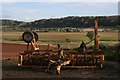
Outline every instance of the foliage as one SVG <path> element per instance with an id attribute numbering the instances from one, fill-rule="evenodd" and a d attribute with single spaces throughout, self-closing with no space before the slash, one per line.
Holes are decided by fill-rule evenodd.
<path id="1" fill-rule="evenodd" d="M 100 44 L 99 48 L 105 53 L 105 59 L 111 61 L 120 61 L 120 49 L 119 51 L 120 47 L 120 43 L 117 44 L 113 46 L 111 45 Z"/>
<path id="2" fill-rule="evenodd" d="M 25 22 L 12 20 L 0 20 L 1 21 L 2 21 L 2 25 L 5 26 L 7 26 L 13 29 L 14 31 L 14 29 L 17 30 L 24 30 L 24 28 L 36 29 L 45 28 L 61 28 L 72 27 L 77 28 L 81 28 L 85 27 L 83 28 L 93 27 L 94 25 L 95 16 L 86 16 L 82 17 L 76 16 L 70 16 L 62 18 L 49 19 L 45 19 L 37 20 L 33 22 Z M 108 28 L 109 27 L 115 28 L 112 26 L 119 26 L 118 21 L 118 16 L 98 16 L 99 27 L 100 26 L 102 27 L 103 26 Z M 69 29 L 67 29 L 65 30 L 69 32 Z M 6 29 L 8 29 L 7 27 Z"/>
<path id="3" fill-rule="evenodd" d="M 89 31 L 89 33 L 88 31 L 86 36 L 91 40 L 93 39 L 93 31 Z"/>

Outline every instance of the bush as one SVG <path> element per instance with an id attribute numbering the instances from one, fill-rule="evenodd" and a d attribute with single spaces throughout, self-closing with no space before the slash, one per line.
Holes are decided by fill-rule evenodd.
<path id="1" fill-rule="evenodd" d="M 89 31 L 89 33 L 88 31 L 86 36 L 91 40 L 93 39 L 93 31 Z"/>
<path id="2" fill-rule="evenodd" d="M 119 51 L 120 47 L 120 43 L 112 46 L 108 45 L 100 44 L 99 47 L 105 54 L 105 59 L 111 61 L 120 61 L 120 49 Z"/>

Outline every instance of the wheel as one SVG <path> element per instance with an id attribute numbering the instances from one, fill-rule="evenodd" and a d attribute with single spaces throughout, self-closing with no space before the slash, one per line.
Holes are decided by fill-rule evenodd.
<path id="1" fill-rule="evenodd" d="M 32 41 L 34 37 L 34 33 L 30 31 L 25 31 L 22 35 L 22 40 L 23 40 L 27 43 L 31 43 L 31 41 Z"/>

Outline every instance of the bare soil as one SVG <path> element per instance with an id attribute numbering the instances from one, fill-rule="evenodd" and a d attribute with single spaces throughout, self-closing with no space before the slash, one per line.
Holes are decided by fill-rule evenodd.
<path id="1" fill-rule="evenodd" d="M 23 53 L 24 51 L 24 49 L 25 51 L 27 47 L 27 43 L 25 44 L 21 44 L 7 43 L 4 43 L 0 44 L 1 46 L 2 44 L 2 60 L 9 59 L 16 59 L 17 60 L 19 53 Z M 39 45 L 40 50 L 46 50 L 47 49 L 47 45 Z M 55 47 L 50 47 L 53 48 Z"/>
<path id="2" fill-rule="evenodd" d="M 101 80 L 105 79 L 105 80 L 109 78 L 110 79 L 118 80 L 119 78 L 120 71 L 119 64 L 115 62 L 113 62 L 105 61 L 104 66 L 103 64 L 103 68 L 99 69 L 98 68 L 94 69 L 63 69 L 61 70 L 61 74 L 59 75 L 53 74 L 46 72 L 45 73 L 45 69 L 41 69 L 29 68 L 21 68 L 17 66 L 17 62 L 18 54 L 23 52 L 26 48 L 26 45 L 24 44 L 14 44 L 6 43 L 2 43 L 2 78 L 56 78 L 54 79 L 63 78 L 80 78 L 84 79 L 88 78 L 93 79 L 99 78 Z M 41 47 L 39 48 L 43 50 L 47 49 L 47 46 L 43 45 L 38 47 Z"/>

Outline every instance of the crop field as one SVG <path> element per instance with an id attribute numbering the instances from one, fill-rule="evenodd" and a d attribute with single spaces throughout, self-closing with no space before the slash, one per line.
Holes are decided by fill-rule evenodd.
<path id="1" fill-rule="evenodd" d="M 87 32 L 37 32 L 40 38 L 40 40 L 62 40 L 66 39 L 77 40 L 85 40 L 88 38 L 86 36 Z M 105 40 L 118 40 L 118 32 L 99 32 L 100 39 Z M 2 32 L 3 38 L 3 39 L 7 38 L 8 39 L 19 39 L 23 32 Z"/>
<path id="2" fill-rule="evenodd" d="M 90 41 L 87 36 L 86 37 L 87 32 L 68 32 L 70 33 L 62 32 L 37 32 L 39 36 L 38 44 L 49 44 L 47 43 L 55 45 L 59 43 L 65 47 L 67 47 L 66 45 L 72 46 L 71 45 L 75 47 L 79 45 L 81 42 L 81 41 L 85 41 L 86 43 Z M 5 43 L 23 43 L 25 42 L 20 39 L 22 39 L 21 37 L 23 32 L 3 32 L 2 35 L 2 42 Z M 119 43 L 118 42 L 118 32 L 99 32 L 99 38 L 100 42 L 98 43 L 110 44 L 108 43 L 113 44 Z M 92 45 L 95 43 L 93 42 L 89 44 L 87 45 Z"/>

